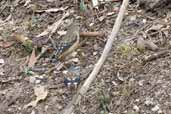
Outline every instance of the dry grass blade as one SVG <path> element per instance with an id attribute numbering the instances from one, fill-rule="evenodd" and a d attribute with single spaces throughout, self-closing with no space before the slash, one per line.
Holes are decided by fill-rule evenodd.
<path id="1" fill-rule="evenodd" d="M 120 28 L 124 13 L 129 2 L 129 0 L 123 0 L 118 16 L 113 27 L 112 31 L 106 44 L 102 54 L 100 58 L 96 64 L 93 70 L 89 76 L 86 80 L 82 87 L 79 90 L 72 100 L 60 114 L 71 114 L 73 112 L 74 108 L 74 106 L 80 102 L 82 95 L 84 95 L 87 91 L 88 90 L 90 85 L 94 80 L 95 79 L 97 74 L 99 73 L 100 69 L 105 61 L 112 47 L 113 41 L 114 41 L 117 34 Z"/>
<path id="2" fill-rule="evenodd" d="M 44 11 L 48 13 L 61 11 L 63 11 L 67 8 L 60 7 L 62 8 L 52 8 L 45 10 Z"/>

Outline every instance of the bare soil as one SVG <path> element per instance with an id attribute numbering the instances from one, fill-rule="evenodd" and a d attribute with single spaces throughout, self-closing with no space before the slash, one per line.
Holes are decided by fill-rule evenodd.
<path id="1" fill-rule="evenodd" d="M 71 100 L 77 90 L 73 90 L 66 87 L 64 83 L 65 71 L 72 70 L 73 67 L 78 69 L 75 71 L 80 74 L 81 81 L 78 88 L 83 84 L 88 75 L 92 70 L 95 63 L 96 63 L 102 52 L 108 35 L 110 34 L 121 4 L 119 0 L 115 2 L 111 1 L 100 5 L 98 10 L 92 8 L 91 2 L 87 1 L 88 8 L 86 12 L 80 11 L 79 3 L 75 3 L 71 0 L 59 0 L 47 2 L 51 0 L 33 0 L 26 5 L 24 0 L 1 0 L 0 3 L 0 114 L 58 114 Z M 171 55 L 170 51 L 171 43 L 171 30 L 170 26 L 171 14 L 170 10 L 167 6 L 160 11 L 160 7 L 154 11 L 148 11 L 138 6 L 136 1 L 132 4 L 130 4 L 126 13 L 119 33 L 113 45 L 112 51 L 100 72 L 87 93 L 76 107 L 74 114 L 171 114 Z M 30 75 L 25 71 L 27 58 L 32 54 L 24 49 L 22 44 L 14 40 L 11 35 L 15 32 L 26 36 L 35 42 L 37 41 L 43 43 L 49 36 L 42 37 L 35 41 L 35 36 L 41 33 L 50 25 L 60 19 L 67 10 L 72 14 L 63 20 L 63 22 L 57 31 L 66 31 L 69 23 L 74 19 L 79 20 L 80 24 L 80 31 L 103 31 L 106 35 L 102 37 L 81 37 L 81 44 L 71 57 L 63 61 L 51 61 L 50 55 L 46 54 L 39 59 L 32 71 L 34 74 Z M 24 106 L 35 99 L 34 87 L 38 85 L 45 86 L 48 91 L 48 96 L 39 102 L 36 107 L 30 107 L 24 108 Z M 143 37 L 144 40 L 153 42 L 158 48 L 156 51 L 147 49 L 139 50 L 137 47 L 137 40 Z M 155 59 L 143 62 L 144 58 L 167 50 L 167 52 L 164 56 L 154 57 Z M 64 10 L 52 12 L 47 12 L 43 11 L 51 8 L 64 8 Z M 58 39 L 62 37 L 59 33 L 55 33 L 52 37 L 57 44 Z M 101 103 L 101 97 L 108 96 L 109 102 Z M 42 45 L 48 46 L 52 45 L 51 42 L 46 42 Z M 7 44 L 10 46 L 3 46 Z"/>

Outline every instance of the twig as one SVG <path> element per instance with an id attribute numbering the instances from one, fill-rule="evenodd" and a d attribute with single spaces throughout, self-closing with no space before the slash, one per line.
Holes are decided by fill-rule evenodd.
<path id="1" fill-rule="evenodd" d="M 83 36 L 88 37 L 94 37 L 99 36 L 100 37 L 104 36 L 104 33 L 99 31 L 95 31 L 97 32 L 80 32 L 80 36 L 81 36 L 85 37 Z"/>
<path id="2" fill-rule="evenodd" d="M 129 0 L 123 0 L 122 5 L 120 9 L 119 13 L 112 30 L 111 34 L 110 34 L 107 42 L 104 49 L 102 54 L 100 58 L 96 64 L 93 70 L 89 76 L 86 80 L 82 87 L 79 89 L 77 93 L 72 100 L 60 114 L 71 114 L 73 112 L 74 108 L 74 106 L 78 104 L 81 99 L 82 95 L 84 95 L 87 91 L 88 90 L 90 85 L 94 80 L 95 79 L 97 74 L 99 73 L 100 69 L 105 61 L 112 47 L 112 44 L 114 40 L 116 40 L 115 38 L 120 28 L 124 13 L 129 2 Z"/>
<path id="3" fill-rule="evenodd" d="M 150 61 L 160 58 L 164 56 L 166 56 L 170 53 L 169 52 L 168 50 L 163 50 L 165 51 L 161 51 L 148 56 L 145 56 L 142 60 L 142 64 L 144 64 Z"/>

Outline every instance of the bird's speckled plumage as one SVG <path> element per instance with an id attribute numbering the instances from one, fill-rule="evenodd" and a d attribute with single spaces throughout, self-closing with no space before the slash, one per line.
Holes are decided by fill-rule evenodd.
<path id="1" fill-rule="evenodd" d="M 77 22 L 73 22 L 68 28 L 67 33 L 61 40 L 57 45 L 56 54 L 57 52 L 56 56 L 57 54 L 58 58 L 63 58 L 69 54 L 77 48 L 79 43 L 79 24 Z"/>

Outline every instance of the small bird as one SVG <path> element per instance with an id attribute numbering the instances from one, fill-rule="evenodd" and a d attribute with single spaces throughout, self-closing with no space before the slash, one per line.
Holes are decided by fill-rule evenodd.
<path id="1" fill-rule="evenodd" d="M 72 66 L 71 65 L 68 69 L 63 72 L 64 74 L 64 81 L 65 87 L 66 85 L 69 89 L 73 90 L 76 90 L 81 81 L 80 72 L 80 67 Z"/>
<path id="2" fill-rule="evenodd" d="M 62 39 L 56 46 L 56 57 L 57 55 L 58 59 L 62 59 L 66 57 L 67 56 L 77 48 L 79 44 L 80 39 L 79 34 L 79 28 L 80 30 L 79 25 L 79 23 L 75 22 L 73 22 L 68 28 L 66 35 L 62 38 Z"/>

